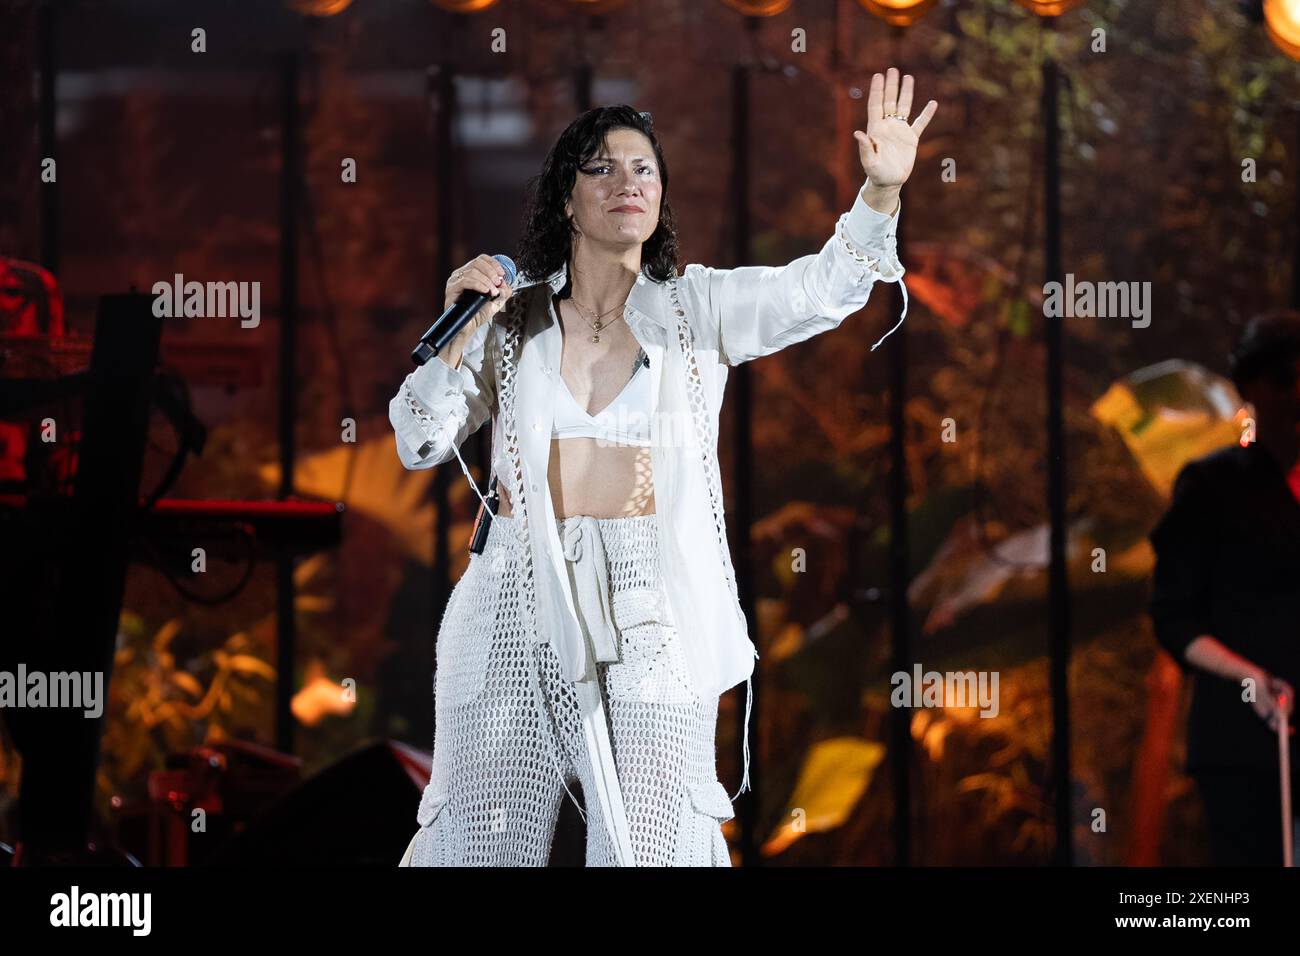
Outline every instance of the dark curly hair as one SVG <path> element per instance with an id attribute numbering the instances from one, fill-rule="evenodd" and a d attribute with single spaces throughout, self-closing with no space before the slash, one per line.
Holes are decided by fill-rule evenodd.
<path id="1" fill-rule="evenodd" d="M 572 284 L 571 251 L 575 228 L 565 213 L 564 206 L 571 196 L 579 168 L 592 158 L 603 145 L 609 130 L 628 127 L 644 134 L 653 145 L 662 187 L 659 222 L 654 232 L 644 243 L 642 249 L 642 271 L 653 280 L 663 282 L 676 273 L 678 247 L 675 224 L 668 200 L 668 169 L 649 114 L 637 111 L 627 104 L 594 108 L 578 116 L 560 136 L 545 159 L 541 173 L 529 181 L 527 202 L 518 254 L 518 270 L 534 279 L 543 280 L 562 266 L 567 266 L 566 286 L 560 297 L 569 297 Z"/>

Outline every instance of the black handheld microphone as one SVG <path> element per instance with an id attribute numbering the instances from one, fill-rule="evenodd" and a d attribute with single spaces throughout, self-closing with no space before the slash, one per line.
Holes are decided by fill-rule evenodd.
<path id="1" fill-rule="evenodd" d="M 480 308 L 492 297 L 478 290 L 466 289 L 448 309 L 435 321 L 421 338 L 411 357 L 417 366 L 421 366 L 434 357 L 468 324 Z M 504 255 L 494 255 L 494 259 L 501 264 L 505 271 L 504 283 L 513 287 L 517 272 L 515 265 L 511 259 Z"/>

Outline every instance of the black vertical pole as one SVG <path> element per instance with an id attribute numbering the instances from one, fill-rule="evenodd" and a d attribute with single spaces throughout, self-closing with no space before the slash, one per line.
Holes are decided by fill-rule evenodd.
<path id="1" fill-rule="evenodd" d="M 752 568 L 751 531 L 754 513 L 752 474 L 752 376 L 749 364 L 742 364 L 731 371 L 735 415 L 733 438 L 733 519 L 728 522 L 740 601 L 752 639 L 757 643 L 760 637 L 755 609 Z M 750 173 L 748 160 L 750 149 L 750 67 L 746 64 L 736 64 L 732 70 L 731 207 L 734 217 L 732 258 L 737 267 L 750 262 Z M 739 843 L 742 867 L 761 863 L 756 848 L 757 795 L 760 791 L 761 773 L 759 738 L 759 711 L 761 682 L 756 660 L 752 682 L 753 704 L 750 725 L 750 777 L 754 798 L 738 801 Z M 746 711 L 745 700 L 737 699 L 738 742 L 744 739 Z M 758 28 L 758 18 L 746 18 L 746 27 L 752 31 Z"/>
<path id="2" fill-rule="evenodd" d="M 575 104 L 579 114 L 583 113 L 592 108 L 593 69 L 589 63 L 583 62 L 577 65 L 574 70 L 574 82 Z"/>
<path id="3" fill-rule="evenodd" d="M 296 337 L 298 318 L 298 235 L 300 178 L 302 167 L 299 103 L 299 61 L 296 53 L 285 53 L 280 60 L 281 123 L 280 242 L 280 298 L 281 304 L 279 349 L 278 420 L 281 478 L 278 498 L 285 501 L 294 494 L 296 445 Z M 277 631 L 276 746 L 284 754 L 294 751 L 294 727 L 291 705 L 295 682 L 296 620 L 295 616 L 294 555 L 286 553 L 276 556 Z"/>
<path id="4" fill-rule="evenodd" d="M 436 92 L 435 141 L 436 250 L 435 276 L 448 277 L 455 267 L 455 205 L 454 128 L 456 113 L 456 94 L 453 70 L 445 65 L 435 66 L 433 80 Z M 432 572 L 432 604 L 440 617 L 451 592 L 450 549 L 450 487 L 454 477 L 453 468 L 439 467 L 434 470 L 432 486 L 435 508 L 434 548 Z M 457 27 L 461 26 L 461 18 L 457 18 Z"/>
<path id="5" fill-rule="evenodd" d="M 1297 231 L 1293 239 L 1293 257 L 1291 306 L 1295 309 L 1300 309 L 1300 185 L 1293 188 L 1293 200 L 1294 206 L 1293 225 Z M 1296 183 L 1300 183 L 1300 108 L 1295 111 L 1296 129 L 1296 150 L 1293 167 L 1297 175 Z"/>
<path id="6" fill-rule="evenodd" d="M 1065 444 L 1063 422 L 1063 319 L 1045 316 L 1048 460 L 1047 465 L 1047 500 L 1050 524 L 1049 573 L 1050 679 L 1052 699 L 1052 788 L 1054 793 L 1056 842 L 1053 862 L 1062 866 L 1072 865 L 1072 818 L 1070 794 L 1070 737 L 1068 668 L 1070 656 L 1070 614 L 1066 549 Z M 1045 282 L 1062 282 L 1061 244 L 1058 91 L 1058 67 L 1049 53 L 1042 66 L 1042 110 L 1044 134 L 1045 238 Z M 1043 21 L 1051 30 L 1051 19 Z"/>
<path id="7" fill-rule="evenodd" d="M 908 328 L 905 323 L 889 336 L 889 449 L 891 465 L 889 479 L 890 519 L 889 559 L 890 573 L 889 611 L 891 623 L 891 660 L 894 673 L 911 673 L 913 667 L 910 602 L 908 592 L 910 577 L 909 527 L 907 504 L 906 417 Z M 911 725 L 912 709 L 895 707 L 891 710 L 889 747 L 893 777 L 895 866 L 910 866 L 912 861 L 911 788 L 912 748 Z M 890 285 L 890 317 L 902 312 L 901 288 L 895 283 Z M 892 65 L 899 67 L 900 77 L 906 72 L 899 59 L 898 42 L 903 28 L 892 30 Z M 898 250 L 903 252 L 906 221 L 899 221 L 897 234 Z"/>
<path id="8" fill-rule="evenodd" d="M 56 121 L 57 29 L 57 5 L 51 0 L 41 3 L 38 13 L 39 113 L 38 136 L 41 162 L 48 158 L 57 159 Z M 40 264 L 53 275 L 57 276 L 59 269 L 59 187 L 56 176 L 56 182 L 40 182 Z"/>

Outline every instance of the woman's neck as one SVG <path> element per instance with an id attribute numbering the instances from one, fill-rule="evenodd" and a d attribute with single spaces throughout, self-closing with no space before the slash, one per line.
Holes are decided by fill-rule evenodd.
<path id="1" fill-rule="evenodd" d="M 619 256 L 592 252 L 585 255 L 580 245 L 575 251 L 570 276 L 570 298 L 581 304 L 584 310 L 600 315 L 613 311 L 625 302 L 640 270 L 640 248 L 636 247 Z"/>

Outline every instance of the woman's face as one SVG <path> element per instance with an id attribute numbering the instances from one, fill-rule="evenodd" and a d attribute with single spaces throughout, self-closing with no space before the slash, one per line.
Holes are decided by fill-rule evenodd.
<path id="1" fill-rule="evenodd" d="M 566 215 L 571 217 L 582 239 L 601 244 L 622 245 L 640 245 L 653 235 L 659 220 L 662 185 L 653 147 L 649 139 L 637 130 L 621 128 L 609 131 L 603 148 L 578 169 L 573 191 L 565 206 Z"/>

